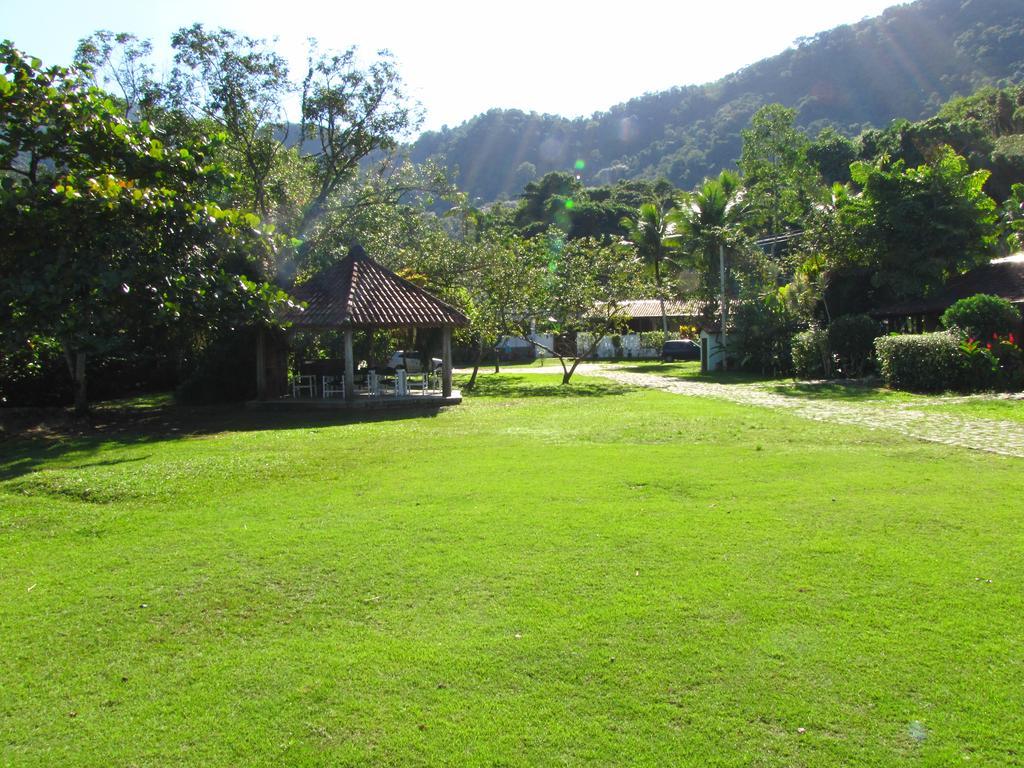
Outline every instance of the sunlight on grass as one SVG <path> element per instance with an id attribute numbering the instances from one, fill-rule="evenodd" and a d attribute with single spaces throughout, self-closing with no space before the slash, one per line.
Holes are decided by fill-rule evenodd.
<path id="1" fill-rule="evenodd" d="M 564 388 L 555 374 L 487 376 L 461 406 L 436 413 L 348 419 L 322 414 L 271 415 L 229 409 L 194 412 L 169 408 L 151 432 L 129 419 L 101 434 L 0 442 L 0 685 L 1 763 L 15 765 L 694 765 L 888 765 L 1013 764 L 1024 722 L 1020 707 L 1019 618 L 1024 608 L 1024 559 L 1012 534 L 1023 525 L 1021 461 L 800 419 L 768 410 L 621 386 L 584 377 Z"/>

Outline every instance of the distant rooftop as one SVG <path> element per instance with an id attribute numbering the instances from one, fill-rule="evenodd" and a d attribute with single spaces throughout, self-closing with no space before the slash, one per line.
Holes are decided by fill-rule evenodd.
<path id="1" fill-rule="evenodd" d="M 621 302 L 622 313 L 632 318 L 661 318 L 661 302 L 657 299 L 640 299 Z M 692 299 L 684 301 L 665 300 L 665 316 L 672 317 L 690 318 L 700 316 L 704 310 L 705 304 L 702 300 Z"/>
<path id="2" fill-rule="evenodd" d="M 877 317 L 894 317 L 941 312 L 959 300 L 979 293 L 999 296 L 1019 305 L 1024 305 L 1024 252 L 994 259 L 988 263 L 951 278 L 943 288 L 930 296 L 896 303 L 870 312 Z"/>

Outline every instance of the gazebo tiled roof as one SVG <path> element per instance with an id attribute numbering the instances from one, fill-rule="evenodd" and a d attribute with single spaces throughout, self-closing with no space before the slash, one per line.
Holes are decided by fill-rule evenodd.
<path id="1" fill-rule="evenodd" d="M 355 244 L 344 259 L 293 290 L 293 296 L 306 304 L 306 308 L 287 311 L 284 319 L 299 329 L 322 329 L 331 328 L 354 329 L 393 328 L 407 327 L 428 328 L 466 325 L 469 321 L 461 312 L 383 266 L 369 257 L 361 246 Z"/>

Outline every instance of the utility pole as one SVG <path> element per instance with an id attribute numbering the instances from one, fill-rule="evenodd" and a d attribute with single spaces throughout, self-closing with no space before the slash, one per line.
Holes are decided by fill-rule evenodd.
<path id="1" fill-rule="evenodd" d="M 659 299 L 662 324 L 662 331 L 666 339 L 668 333 L 666 309 L 665 305 L 664 292 L 661 279 L 659 262 L 661 261 L 660 255 L 655 261 L 655 280 Z"/>
<path id="2" fill-rule="evenodd" d="M 720 296 L 721 330 L 722 370 L 728 370 L 727 345 L 726 333 L 728 309 L 727 305 L 726 284 L 725 249 L 724 243 L 720 243 Z"/>

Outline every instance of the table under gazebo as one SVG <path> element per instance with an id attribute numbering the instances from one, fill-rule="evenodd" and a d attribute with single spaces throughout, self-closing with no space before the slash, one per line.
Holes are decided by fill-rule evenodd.
<path id="1" fill-rule="evenodd" d="M 287 330 L 284 334 L 260 333 L 257 352 L 257 402 L 327 407 L 383 407 L 395 405 L 443 405 L 461 402 L 461 394 L 452 389 L 452 329 L 469 323 L 467 318 L 458 310 L 370 258 L 361 246 L 355 244 L 343 260 L 315 275 L 292 291 L 292 296 L 305 306 L 286 311 L 282 319 Z M 354 334 L 359 331 L 390 330 L 396 329 L 442 329 L 440 366 L 434 371 L 429 357 L 418 371 L 412 361 L 386 373 L 371 369 L 357 380 L 354 355 Z M 323 367 L 303 373 L 289 385 L 287 358 L 290 339 L 298 332 L 343 331 L 344 360 L 341 372 L 328 372 Z"/>

